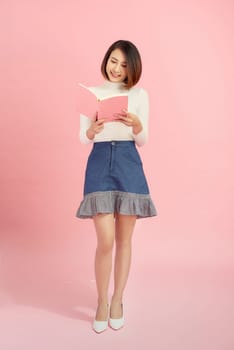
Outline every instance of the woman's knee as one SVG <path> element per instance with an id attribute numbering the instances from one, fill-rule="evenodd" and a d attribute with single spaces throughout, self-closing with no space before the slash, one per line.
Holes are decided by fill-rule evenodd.
<path id="1" fill-rule="evenodd" d="M 95 228 L 96 228 L 97 240 L 97 249 L 100 253 L 105 254 L 107 254 L 111 252 L 113 248 L 115 233 L 115 231 L 114 218 L 112 214 L 107 214 L 103 215 L 99 215 L 94 218 Z"/>
<path id="2" fill-rule="evenodd" d="M 107 255 L 108 254 L 112 253 L 113 247 L 113 240 L 109 239 L 105 239 L 107 240 L 99 240 L 97 246 L 97 251 L 101 254 Z"/>

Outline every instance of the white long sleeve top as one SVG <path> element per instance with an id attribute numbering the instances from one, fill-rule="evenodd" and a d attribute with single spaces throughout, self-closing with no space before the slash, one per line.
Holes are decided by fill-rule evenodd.
<path id="1" fill-rule="evenodd" d="M 132 113 L 138 116 L 142 124 L 142 131 L 136 135 L 132 131 L 132 127 L 127 126 L 122 123 L 117 121 L 111 122 L 106 122 L 104 125 L 104 129 L 99 133 L 95 135 L 94 139 L 90 140 L 85 133 L 90 126 L 92 122 L 89 118 L 82 114 L 80 114 L 80 141 L 87 144 L 92 142 L 115 141 L 119 141 L 130 140 L 135 141 L 138 146 L 142 146 L 147 141 L 148 133 L 148 120 L 149 108 L 148 95 L 146 91 L 142 88 L 136 87 L 132 87 L 131 89 L 127 90 L 124 88 L 122 83 L 111 82 L 106 80 L 103 85 L 89 88 L 100 98 L 116 94 L 119 93 L 128 94 L 128 112 Z"/>

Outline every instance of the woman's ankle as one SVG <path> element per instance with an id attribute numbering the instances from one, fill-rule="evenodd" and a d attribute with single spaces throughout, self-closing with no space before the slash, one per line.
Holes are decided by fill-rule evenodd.
<path id="1" fill-rule="evenodd" d="M 113 303 L 118 304 L 118 303 L 122 304 L 122 299 L 123 299 L 122 295 L 113 295 L 111 301 L 112 305 Z"/>
<path id="2" fill-rule="evenodd" d="M 106 321 L 108 319 L 109 309 L 109 305 L 107 304 L 99 304 L 97 307 L 95 319 L 97 321 Z"/>
<path id="3" fill-rule="evenodd" d="M 108 306 L 109 303 L 108 298 L 98 298 L 97 304 L 99 305 L 97 306 Z"/>

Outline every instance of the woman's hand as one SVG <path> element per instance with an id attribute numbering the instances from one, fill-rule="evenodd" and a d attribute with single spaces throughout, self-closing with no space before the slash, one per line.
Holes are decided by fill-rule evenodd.
<path id="1" fill-rule="evenodd" d="M 87 137 L 91 140 L 95 137 L 95 135 L 99 133 L 104 129 L 104 125 L 105 119 L 98 119 L 100 120 L 93 121 L 91 125 L 87 131 L 86 132 Z"/>
<path id="2" fill-rule="evenodd" d="M 124 124 L 128 126 L 132 127 L 132 130 L 134 134 L 137 134 L 143 130 L 142 125 L 140 120 L 137 115 L 130 113 L 129 112 L 124 110 L 123 113 L 124 114 L 118 114 L 118 120 Z"/>

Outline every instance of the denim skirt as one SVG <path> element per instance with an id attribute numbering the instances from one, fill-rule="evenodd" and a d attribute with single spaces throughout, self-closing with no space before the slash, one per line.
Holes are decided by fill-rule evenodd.
<path id="1" fill-rule="evenodd" d="M 110 141 L 106 142 L 95 142 L 88 159 L 85 176 L 83 199 L 77 211 L 76 216 L 80 218 L 91 218 L 97 214 L 106 213 L 118 213 L 124 215 L 133 215 L 139 218 L 149 217 L 157 215 L 154 204 L 150 196 L 147 181 L 144 172 L 141 159 L 136 147 L 134 141 Z"/>

